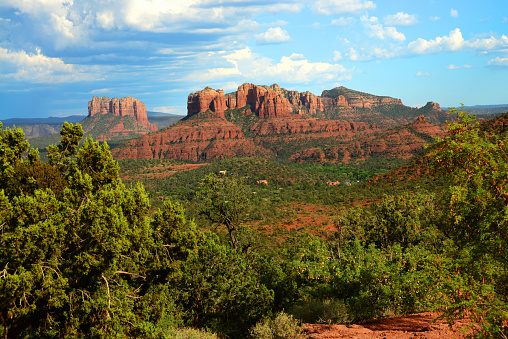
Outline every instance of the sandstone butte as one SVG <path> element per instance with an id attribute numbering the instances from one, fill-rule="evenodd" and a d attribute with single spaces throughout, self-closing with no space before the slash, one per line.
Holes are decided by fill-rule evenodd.
<path id="1" fill-rule="evenodd" d="M 275 145 L 302 144 L 302 147 L 291 156 L 292 160 L 321 157 L 331 158 L 319 148 L 307 150 L 301 142 L 316 140 L 324 140 L 341 142 L 341 146 L 334 147 L 336 155 L 332 161 L 347 161 L 353 156 L 357 158 L 368 157 L 370 153 L 383 152 L 383 148 L 387 145 L 396 144 L 394 135 L 387 144 L 373 137 L 391 126 L 406 124 L 415 118 L 403 117 L 379 125 L 362 121 L 365 116 L 373 120 L 387 118 L 371 109 L 383 105 L 403 105 L 400 99 L 376 96 L 351 90 L 341 87 L 328 91 L 324 91 L 321 97 L 308 92 L 289 91 L 276 85 L 262 86 L 247 83 L 238 87 L 237 91 L 227 94 L 221 89 L 217 90 L 207 87 L 188 96 L 187 106 L 188 110 L 187 117 L 177 124 L 160 131 L 134 139 L 113 150 L 113 154 L 119 158 L 167 158 L 196 161 L 226 158 L 234 156 L 256 156 L 272 158 L 278 155 L 280 150 Z M 255 114 L 257 120 L 249 129 L 250 138 L 246 138 L 241 128 L 225 119 L 225 111 L 239 109 L 245 115 Z M 317 113 L 324 111 L 328 107 L 337 107 L 341 112 L 340 120 L 318 119 Z M 435 112 L 436 118 L 444 113 L 438 104 L 430 102 L 425 106 L 432 116 Z M 413 149 L 409 149 L 401 144 L 399 150 L 404 149 L 403 158 L 413 153 Z M 423 141 L 409 138 L 409 133 L 406 137 L 416 142 L 415 148 L 420 149 Z M 366 145 L 367 141 L 376 143 L 371 150 Z"/>
<path id="2" fill-rule="evenodd" d="M 237 109 L 250 105 L 255 113 L 260 119 L 288 117 L 293 113 L 315 115 L 318 111 L 322 111 L 325 107 L 332 106 L 340 106 L 354 108 L 372 108 L 379 105 L 386 104 L 395 104 L 402 105 L 402 100 L 388 97 L 377 97 L 372 95 L 347 99 L 344 95 L 340 95 L 335 98 L 316 96 L 308 91 L 304 92 L 290 91 L 282 88 L 276 84 L 269 86 L 262 86 L 246 83 L 238 87 L 237 91 L 229 94 L 226 97 L 222 89 L 217 90 L 207 87 L 203 90 L 192 93 L 188 96 L 187 106 L 188 110 L 188 116 L 209 110 L 218 116 L 224 118 L 224 111 L 227 109 Z"/>
<path id="3" fill-rule="evenodd" d="M 88 116 L 90 117 L 99 114 L 111 113 L 116 116 L 131 116 L 133 117 L 146 128 L 152 131 L 157 131 L 156 125 L 149 123 L 145 106 L 142 102 L 135 98 L 131 97 L 115 98 L 111 99 L 108 97 L 99 97 L 93 96 L 92 100 L 88 102 Z"/>

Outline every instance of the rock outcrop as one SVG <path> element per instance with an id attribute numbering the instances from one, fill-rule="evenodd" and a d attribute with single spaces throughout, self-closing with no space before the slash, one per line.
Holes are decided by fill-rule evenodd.
<path id="1" fill-rule="evenodd" d="M 192 93 L 188 97 L 187 106 L 188 116 L 209 110 L 219 117 L 224 118 L 224 112 L 226 108 L 226 102 L 224 93 L 223 89 L 215 90 L 209 87 L 204 88 L 206 89 Z"/>
<path id="2" fill-rule="evenodd" d="M 187 104 L 188 110 L 188 116 L 209 110 L 219 117 L 224 118 L 224 110 L 229 109 L 237 109 L 250 105 L 251 109 L 260 119 L 289 117 L 293 113 L 307 113 L 313 115 L 318 111 L 322 111 L 324 108 L 321 98 L 309 92 L 286 91 L 275 84 L 271 86 L 260 86 L 248 83 L 246 83 L 238 87 L 237 91 L 233 93 L 229 93 L 226 97 L 222 89 L 216 90 L 209 87 L 189 95 Z M 306 108 L 305 112 L 301 110 L 304 106 Z"/>
<path id="3" fill-rule="evenodd" d="M 137 99 L 132 97 L 115 98 L 111 99 L 108 97 L 98 97 L 94 96 L 92 100 L 88 102 L 88 116 L 91 117 L 97 114 L 102 114 L 111 113 L 116 116 L 130 116 L 134 117 L 136 121 L 140 123 L 145 127 L 152 131 L 156 131 L 157 129 L 156 125 L 150 124 L 147 117 L 147 113 L 145 105 Z"/>
<path id="4" fill-rule="evenodd" d="M 270 89 L 265 87 L 246 83 L 239 87 L 236 93 L 236 101 L 234 107 L 227 107 L 231 109 L 244 107 L 249 104 L 258 117 L 262 119 L 267 118 L 277 118 L 290 116 L 292 112 L 291 104 L 289 100 Z"/>
<path id="5" fill-rule="evenodd" d="M 197 114 L 193 118 L 184 120 L 163 130 L 131 140 L 119 147 L 112 150 L 112 154 L 117 158 L 132 158 L 161 159 L 165 158 L 172 159 L 194 161 L 217 159 L 239 156 L 247 156 L 270 157 L 270 151 L 255 145 L 253 141 L 245 138 L 243 132 L 238 126 L 210 113 L 202 112 Z M 199 121 L 199 125 L 195 125 L 195 121 Z"/>
<path id="6" fill-rule="evenodd" d="M 323 91 L 321 96 L 324 106 L 340 106 L 356 108 L 366 108 L 371 109 L 377 106 L 391 104 L 402 105 L 402 101 L 400 99 L 383 96 L 376 96 L 369 94 L 351 90 L 350 90 L 342 86 L 341 87 L 337 87 L 331 90 L 327 90 Z"/>
<path id="7" fill-rule="evenodd" d="M 308 92 L 289 91 L 277 85 L 261 86 L 245 83 L 234 92 L 225 95 L 223 90 L 207 87 L 188 96 L 188 113 L 186 118 L 164 130 L 131 141 L 113 150 L 115 156 L 121 158 L 169 158 L 181 160 L 200 161 L 238 156 L 259 156 L 267 158 L 278 158 L 284 161 L 320 161 L 347 162 L 351 160 L 364 160 L 373 155 L 387 155 L 405 158 L 412 156 L 421 149 L 423 144 L 432 140 L 431 136 L 442 136 L 442 128 L 432 123 L 441 123 L 444 115 L 438 104 L 430 103 L 420 109 L 404 106 L 400 99 L 383 96 L 376 96 L 339 87 L 323 92 L 321 97 Z M 416 119 L 408 128 L 402 126 Z M 102 106 L 98 102 L 99 112 Z"/>

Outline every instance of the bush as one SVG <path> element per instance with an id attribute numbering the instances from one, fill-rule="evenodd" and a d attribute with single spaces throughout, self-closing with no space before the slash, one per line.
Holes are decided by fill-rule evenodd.
<path id="1" fill-rule="evenodd" d="M 347 324 L 351 322 L 346 306 L 342 300 L 332 299 L 328 299 L 324 300 L 310 300 L 304 304 L 293 307 L 290 312 L 294 317 L 302 322 L 307 323 L 339 324 Z"/>
<path id="2" fill-rule="evenodd" d="M 186 328 L 182 328 L 184 329 L 179 329 L 174 332 L 173 333 L 171 337 L 173 339 L 218 339 L 218 336 L 214 333 L 207 332 L 203 330 L 198 329 Z"/>
<path id="3" fill-rule="evenodd" d="M 257 323 L 250 331 L 251 337 L 255 339 L 303 339 L 308 337 L 300 328 L 297 320 L 295 320 L 292 316 L 280 311 L 274 319 L 266 319 Z"/>

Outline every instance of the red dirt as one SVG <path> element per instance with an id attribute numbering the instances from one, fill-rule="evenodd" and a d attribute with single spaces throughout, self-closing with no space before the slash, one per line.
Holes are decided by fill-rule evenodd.
<path id="1" fill-rule="evenodd" d="M 458 329 L 466 328 L 469 323 L 469 319 L 458 319 L 451 330 L 445 320 L 434 321 L 440 314 L 427 312 L 428 313 L 422 313 L 389 318 L 377 321 L 372 321 L 358 325 L 354 324 L 349 326 L 343 325 L 309 324 L 304 324 L 303 328 L 309 335 L 310 339 L 354 338 L 358 339 L 371 338 L 401 339 L 412 338 L 442 339 L 449 338 L 466 338 L 466 334 L 472 334 L 472 329 L 464 333 Z"/>

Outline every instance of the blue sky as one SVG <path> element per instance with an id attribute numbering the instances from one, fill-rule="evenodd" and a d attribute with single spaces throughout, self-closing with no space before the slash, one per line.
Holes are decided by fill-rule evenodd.
<path id="1" fill-rule="evenodd" d="M 315 1 L 223 0 L 88 0 L 84 1 L 30 0 L 0 0 L 0 118 L 63 116 L 87 113 L 87 103 L 94 95 L 113 97 L 133 96 L 141 100 L 149 110 L 186 115 L 187 95 L 208 86 L 229 92 L 246 82 L 262 85 L 278 84 L 287 89 L 311 92 L 319 96 L 323 90 L 342 85 L 363 92 L 400 98 L 406 105 L 419 107 L 432 100 L 445 107 L 467 105 L 508 104 L 508 0 L 467 1 L 461 0 L 319 0 Z"/>

